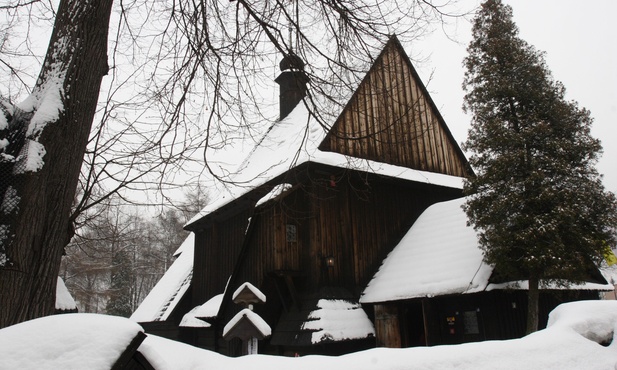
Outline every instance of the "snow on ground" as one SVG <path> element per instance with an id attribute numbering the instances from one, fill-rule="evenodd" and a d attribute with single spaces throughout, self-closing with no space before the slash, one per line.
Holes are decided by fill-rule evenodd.
<path id="1" fill-rule="evenodd" d="M 545 370 L 612 370 L 617 369 L 617 343 L 606 346 L 596 343 L 612 339 L 617 321 L 617 301 L 582 301 L 562 305 L 551 313 L 548 328 L 520 339 L 503 341 L 491 341 L 459 345 L 394 349 L 378 348 L 337 357 L 319 356 L 309 356 L 297 358 L 256 355 L 233 358 L 150 335 L 139 349 L 157 369 L 238 369 L 245 368 L 255 370 L 286 369 L 303 370 L 351 369 L 358 370 L 447 370 L 451 369 L 464 370 L 532 369 Z"/>
<path id="2" fill-rule="evenodd" d="M 111 316 L 88 314 L 65 314 L 41 318 L 5 328 L 0 331 L 0 369 L 4 370 L 15 369 L 26 370 L 30 369 L 43 370 L 71 369 L 108 370 L 115 362 L 136 335 L 143 330 L 139 325 L 127 319 Z"/>
<path id="3" fill-rule="evenodd" d="M 617 370 L 617 345 L 614 335 L 617 324 L 617 301 L 582 301 L 561 305 L 550 314 L 548 328 L 520 339 L 503 341 L 491 341 L 459 345 L 394 349 L 379 348 L 336 357 L 323 356 L 287 357 L 256 355 L 232 358 L 177 342 L 149 335 L 139 349 L 156 369 L 163 370 L 217 369 L 230 370 L 245 368 L 255 370 L 283 369 L 306 370 L 350 369 L 357 370 L 497 370 L 501 369 L 550 370 Z M 109 369 L 137 333 L 142 330 L 138 324 L 123 318 L 90 314 L 65 314 L 34 320 L 0 330 L 0 369 Z M 615 342 L 609 345 L 600 345 L 611 341 Z"/>

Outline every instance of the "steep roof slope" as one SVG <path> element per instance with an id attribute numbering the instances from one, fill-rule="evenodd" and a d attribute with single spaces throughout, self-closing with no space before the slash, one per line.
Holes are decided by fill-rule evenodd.
<path id="1" fill-rule="evenodd" d="M 527 282 L 513 282 L 501 284 L 491 284 L 489 280 L 494 268 L 483 261 L 483 254 L 479 247 L 477 232 L 467 224 L 467 216 L 461 207 L 466 198 L 460 198 L 454 200 L 435 204 L 427 209 L 418 219 L 394 249 L 387 257 L 378 271 L 366 287 L 360 300 L 361 303 L 373 303 L 409 299 L 419 297 L 430 297 L 442 295 L 471 293 L 480 291 L 507 288 L 527 289 Z M 576 289 L 603 290 L 612 290 L 612 286 L 608 284 L 586 283 L 572 287 Z M 555 285 L 550 288 L 560 288 Z"/>
<path id="2" fill-rule="evenodd" d="M 212 202 L 190 220 L 185 227 L 190 230 L 197 230 L 199 220 L 274 179 L 285 175 L 289 170 L 309 162 L 379 174 L 386 176 L 456 188 L 462 188 L 462 177 L 472 173 L 468 163 L 444 122 L 397 39 L 393 36 L 375 62 L 360 86 L 330 130 L 313 117 L 302 101 L 287 117 L 273 124 L 241 165 L 225 188 L 211 195 Z M 374 97 L 378 88 L 395 91 L 396 97 L 389 93 Z M 379 85 L 373 81 L 382 81 L 385 75 L 388 79 L 399 78 L 399 83 L 391 82 Z M 371 104 L 372 113 L 366 113 L 367 96 L 373 96 L 375 100 Z M 365 117 L 359 123 L 351 117 Z M 357 124 L 362 126 L 354 131 Z"/>
<path id="3" fill-rule="evenodd" d="M 453 201 L 438 203 L 430 207 L 422 214 L 395 248 L 388 256 L 365 290 L 361 299 L 361 303 L 376 302 L 457 293 L 473 292 L 485 289 L 493 268 L 483 262 L 482 252 L 477 246 L 477 238 L 474 229 L 467 226 L 465 214 L 461 208 L 465 198 L 460 198 Z"/>
<path id="4" fill-rule="evenodd" d="M 394 35 L 386 45 L 320 146 L 320 150 L 337 152 L 347 155 L 419 170 L 458 176 L 467 176 L 473 173 L 464 155 L 456 142 L 398 39 Z"/>
<path id="5" fill-rule="evenodd" d="M 137 322 L 143 322 L 162 321 L 166 320 L 190 286 L 193 268 L 194 244 L 195 237 L 192 232 L 185 240 L 179 249 L 181 253 L 135 311 L 131 316 L 130 319 Z"/>
<path id="6" fill-rule="evenodd" d="M 56 288 L 56 295 L 55 310 L 58 312 L 77 311 L 77 307 L 75 301 L 68 290 L 62 278 L 58 276 Z"/>

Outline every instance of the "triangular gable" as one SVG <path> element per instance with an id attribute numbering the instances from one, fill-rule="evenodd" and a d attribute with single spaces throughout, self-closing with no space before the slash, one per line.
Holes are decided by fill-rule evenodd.
<path id="1" fill-rule="evenodd" d="M 397 38 L 393 36 L 380 54 L 324 140 L 320 145 L 319 150 L 337 152 L 350 156 L 425 171 L 464 177 L 471 175 L 472 171 L 463 153 L 453 137 Z"/>
<path id="2" fill-rule="evenodd" d="M 428 172 L 455 178 L 459 181 L 473 172 L 430 97 L 397 38 L 393 36 L 387 44 L 330 130 L 326 133 L 322 124 L 312 116 L 302 101 L 286 118 L 272 124 L 263 137 L 221 190 L 211 189 L 212 201 L 185 225 L 185 229 L 194 231 L 199 229 L 200 220 L 236 201 L 250 192 L 263 186 L 279 176 L 283 182 L 289 170 L 308 162 L 312 162 L 397 177 L 408 169 L 418 171 L 419 180 L 409 179 L 413 181 L 430 182 Z M 444 185 L 438 182 L 434 184 L 448 186 L 453 182 L 449 178 Z M 392 168 L 381 174 L 376 168 Z M 376 93 L 385 89 L 397 94 Z"/>

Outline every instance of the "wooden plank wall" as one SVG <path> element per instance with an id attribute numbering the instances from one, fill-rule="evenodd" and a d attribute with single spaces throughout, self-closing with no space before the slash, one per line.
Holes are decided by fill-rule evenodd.
<path id="1" fill-rule="evenodd" d="M 274 202 L 258 210 L 253 218 L 255 229 L 251 237 L 236 280 L 238 284 L 247 281 L 259 287 L 269 273 L 276 271 L 300 277 L 295 281 L 310 291 L 317 291 L 320 287 L 333 286 L 344 287 L 354 294 L 359 295 L 386 256 L 419 215 L 431 204 L 461 196 L 460 190 L 435 187 L 431 185 L 405 182 L 387 181 L 375 176 L 369 178 L 355 174 L 332 173 L 336 179 L 333 187 L 329 172 L 314 176 L 301 190 L 297 190 L 279 202 Z M 297 226 L 297 241 L 287 242 L 285 227 L 288 223 Z M 330 267 L 325 264 L 328 257 L 334 257 L 334 265 Z"/>
<path id="2" fill-rule="evenodd" d="M 316 288 L 329 285 L 345 287 L 358 296 L 378 268 L 385 257 L 421 213 L 431 204 L 460 196 L 460 191 L 435 187 L 428 185 L 386 181 L 377 177 L 365 177 L 354 175 L 337 177 L 338 181 L 333 188 L 327 181 L 314 181 L 311 192 L 313 199 L 311 203 L 310 234 L 310 249 L 305 267 L 309 272 L 309 286 Z M 325 258 L 332 256 L 335 262 L 332 267 L 325 266 Z"/>
<path id="3" fill-rule="evenodd" d="M 396 43 L 391 43 L 377 60 L 320 147 L 321 150 L 338 152 L 348 155 L 407 167 L 415 169 L 457 176 L 465 176 L 470 175 L 467 162 L 436 111 L 416 73 Z"/>
<path id="4" fill-rule="evenodd" d="M 244 240 L 244 235 L 252 209 L 245 209 L 227 219 L 223 222 L 215 222 L 208 227 L 196 233 L 193 281 L 193 307 L 202 304 L 207 300 L 218 294 L 223 293 L 228 279 L 233 271 Z"/>
<path id="5" fill-rule="evenodd" d="M 398 309 L 397 303 L 387 303 L 383 304 L 378 304 L 374 305 L 375 315 L 375 321 L 374 321 L 376 337 L 376 347 L 398 348 L 402 348 L 402 341 L 400 327 L 401 327 L 400 320 L 400 313 Z"/>
<path id="6" fill-rule="evenodd" d="M 301 255 L 306 249 L 307 238 L 306 225 L 307 213 L 302 211 L 307 207 L 306 193 L 302 191 L 293 191 L 282 201 L 273 201 L 256 210 L 251 222 L 254 223 L 254 231 L 250 236 L 247 249 L 236 279 L 238 284 L 248 281 L 258 287 L 262 285 L 263 281 L 267 274 L 273 271 L 301 271 Z M 297 241 L 287 241 L 286 236 L 286 227 L 289 223 L 297 227 Z"/>

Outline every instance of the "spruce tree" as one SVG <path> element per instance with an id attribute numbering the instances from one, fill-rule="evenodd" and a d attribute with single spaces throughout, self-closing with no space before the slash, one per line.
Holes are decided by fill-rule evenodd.
<path id="1" fill-rule="evenodd" d="M 470 161 L 478 175 L 466 181 L 464 192 L 470 196 L 464 207 L 471 223 L 480 235 L 480 244 L 487 262 L 494 265 L 504 279 L 529 281 L 528 333 L 537 330 L 539 289 L 544 282 L 562 283 L 581 282 L 592 263 L 599 263 L 608 244 L 612 246 L 617 216 L 615 196 L 604 189 L 595 165 L 601 152 L 601 142 L 590 135 L 592 120 L 589 111 L 565 99 L 565 87 L 553 78 L 541 52 L 518 37 L 518 29 L 512 19 L 512 9 L 498 0 L 487 0 L 480 8 L 473 22 L 473 38 L 468 47 L 468 55 L 464 61 L 466 71 L 463 86 L 466 92 L 463 109 L 472 114 L 472 123 L 465 146 L 471 153 Z"/>
<path id="2" fill-rule="evenodd" d="M 112 257 L 112 264 L 109 297 L 106 307 L 107 314 L 117 316 L 130 317 L 133 311 L 131 304 L 133 279 L 133 275 L 131 259 L 127 250 L 119 250 Z"/>

